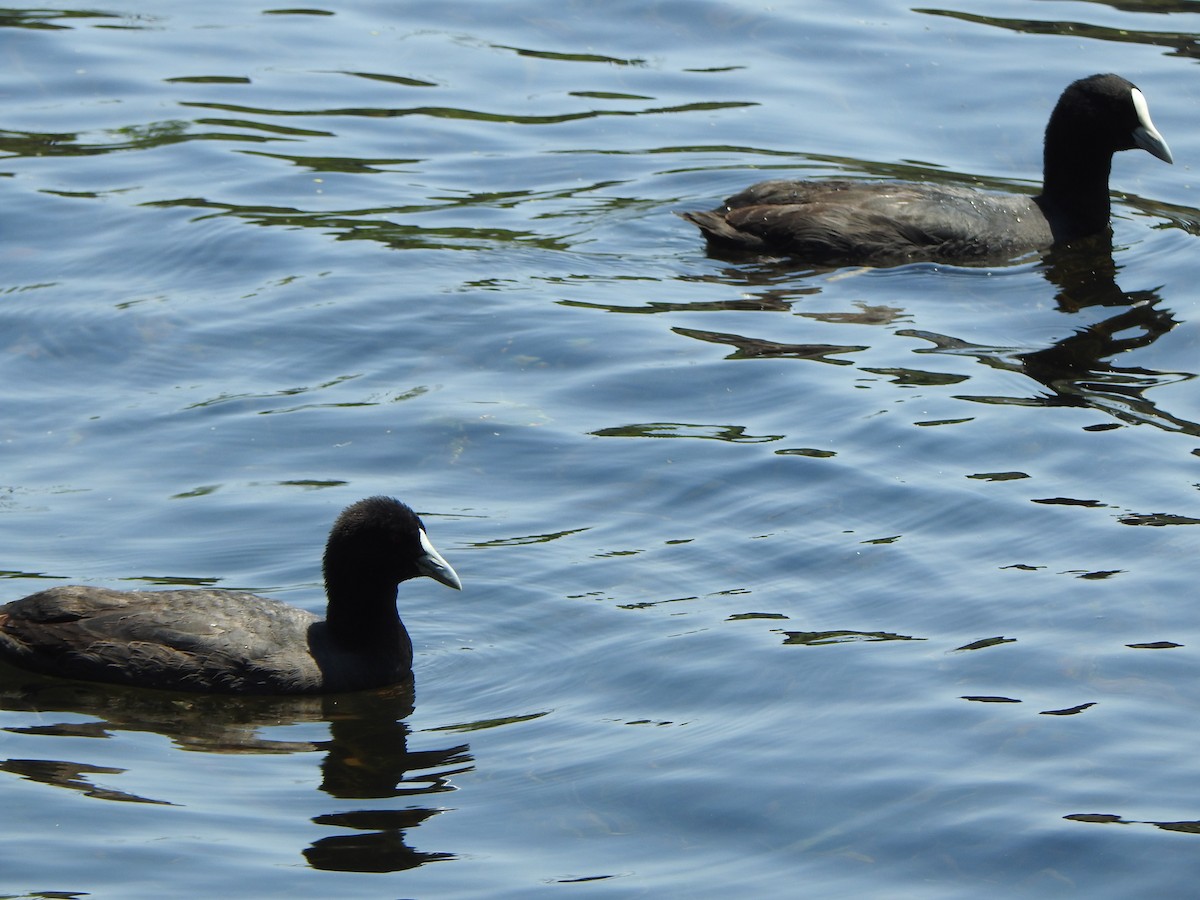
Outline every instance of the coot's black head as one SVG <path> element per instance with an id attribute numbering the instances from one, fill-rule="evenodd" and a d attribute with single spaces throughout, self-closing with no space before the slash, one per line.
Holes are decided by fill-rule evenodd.
<path id="1" fill-rule="evenodd" d="M 1099 74 L 1078 80 L 1067 87 L 1061 96 L 1051 116 L 1046 135 L 1046 155 L 1059 147 L 1079 155 L 1097 152 L 1110 156 L 1118 151 L 1140 148 L 1169 163 L 1173 163 L 1173 157 L 1165 141 L 1151 121 L 1146 100 L 1141 91 L 1129 81 L 1115 74 Z"/>
<path id="2" fill-rule="evenodd" d="M 1145 97 L 1135 85 L 1116 74 L 1091 76 L 1072 83 L 1062 94 L 1051 116 L 1045 133 L 1043 191 L 1037 201 L 1051 229 L 1055 245 L 1107 231 L 1110 223 L 1109 178 L 1113 154 L 1119 151 L 1140 148 L 1169 163 L 1174 162 L 1168 146 L 1151 121 Z"/>
<path id="3" fill-rule="evenodd" d="M 433 547 L 418 516 L 406 505 L 392 498 L 372 497 L 357 502 L 346 508 L 335 521 L 327 542 L 323 563 L 331 619 L 335 617 L 335 607 L 385 603 L 394 611 L 397 584 L 424 575 L 455 589 L 461 589 L 461 582 L 453 569 Z"/>

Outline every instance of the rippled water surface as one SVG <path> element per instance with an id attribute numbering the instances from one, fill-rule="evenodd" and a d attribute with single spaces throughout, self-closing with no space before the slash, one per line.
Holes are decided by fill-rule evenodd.
<path id="1" fill-rule="evenodd" d="M 1200 870 L 1200 608 L 1194 587 L 1200 477 L 1195 185 L 1198 4 L 964 0 L 954 9 L 863 3 L 358 3 L 306 8 L 143 2 L 139 6 L 0 9 L 1 564 L 7 601 L 54 583 L 246 587 L 319 611 L 321 544 L 338 509 L 382 492 L 412 502 L 466 585 L 460 596 L 424 579 L 401 587 L 401 609 L 416 644 L 415 690 L 301 699 L 218 699 L 97 687 L 4 671 L 0 681 L 0 894 L 66 897 L 781 897 L 1184 896 Z M 700 209 L 767 175 L 904 177 L 1036 191 L 1044 120 L 1068 81 L 1115 70 L 1140 85 L 1177 164 L 1125 152 L 1114 161 L 1114 244 L 985 270 L 931 266 L 815 271 L 784 261 L 713 259 L 677 210 Z"/>

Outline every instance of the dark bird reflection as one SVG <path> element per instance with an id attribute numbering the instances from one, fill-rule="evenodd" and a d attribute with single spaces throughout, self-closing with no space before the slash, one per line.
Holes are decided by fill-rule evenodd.
<path id="1" fill-rule="evenodd" d="M 1046 280 L 1057 288 L 1056 299 L 1059 309 L 1065 312 L 1075 312 L 1087 307 L 1098 306 L 1123 306 L 1142 301 L 1158 301 L 1158 296 L 1154 290 L 1124 292 L 1116 281 L 1118 270 L 1113 254 L 1112 237 L 1110 232 L 1073 242 L 1069 245 L 1047 251 L 1042 256 L 1041 268 Z"/>
<path id="2" fill-rule="evenodd" d="M 413 683 L 346 695 L 222 696 L 144 690 L 46 677 L 0 665 L 0 710 L 32 714 L 30 724 L 5 727 L 8 733 L 48 736 L 108 738 L 121 731 L 163 734 L 182 751 L 233 754 L 321 753 L 321 791 L 338 800 L 375 801 L 350 810 L 340 803 L 337 811 L 311 818 L 312 824 L 338 829 L 339 833 L 319 838 L 301 852 L 312 867 L 338 871 L 385 872 L 414 868 L 427 862 L 453 858 L 452 853 L 419 851 L 408 844 L 408 832 L 444 810 L 420 803 L 419 798 L 453 790 L 452 777 L 473 768 L 468 744 L 417 752 L 408 750 L 406 717 L 414 710 Z M 81 792 L 91 798 L 175 806 L 170 799 L 141 796 L 95 785 L 94 777 L 121 775 L 125 769 L 67 760 L 0 758 L 0 770 L 33 781 Z M 268 728 L 319 722 L 328 723 L 329 739 L 313 741 L 270 738 Z M 89 721 L 54 720 L 56 712 L 89 717 Z"/>
<path id="3" fill-rule="evenodd" d="M 1008 397 L 960 395 L 960 399 L 1003 405 L 1090 407 L 1129 424 L 1152 424 L 1160 428 L 1200 436 L 1200 425 L 1160 409 L 1144 394 L 1151 388 L 1194 378 L 1195 373 L 1162 371 L 1133 366 L 1118 366 L 1110 360 L 1128 351 L 1147 347 L 1179 323 L 1170 311 L 1162 308 L 1157 289 L 1124 292 L 1117 283 L 1110 238 L 1100 237 L 1046 254 L 1042 273 L 1056 288 L 1057 306 L 1065 312 L 1076 312 L 1088 307 L 1126 307 L 1112 316 L 1080 328 L 1047 347 L 1031 351 L 980 346 L 943 335 L 915 330 L 898 330 L 896 334 L 923 338 L 935 346 L 918 352 L 969 356 L 990 367 L 1023 373 L 1049 390 L 1048 394 L 1029 397 Z"/>
<path id="4" fill-rule="evenodd" d="M 1085 326 L 1046 347 L 1034 350 L 974 344 L 943 334 L 912 328 L 895 330 L 894 334 L 928 340 L 933 346 L 916 352 L 970 357 L 989 367 L 1022 373 L 1047 389 L 1050 393 L 1024 397 L 958 395 L 958 399 L 1001 405 L 1089 407 L 1129 424 L 1152 424 L 1166 430 L 1200 436 L 1200 425 L 1158 408 L 1145 394 L 1151 388 L 1194 378 L 1196 374 L 1117 365 L 1111 360 L 1128 351 L 1145 348 L 1179 324 L 1171 311 L 1162 308 L 1158 288 L 1125 292 L 1117 282 L 1118 268 L 1114 260 L 1111 233 L 1091 238 L 1043 253 L 1038 268 L 1055 290 L 1056 306 L 1065 313 L 1077 313 L 1087 308 L 1122 308 L 1107 318 Z M 853 359 L 846 358 L 867 349 L 863 346 L 779 342 L 776 335 L 769 339 L 740 334 L 676 327 L 671 330 L 680 336 L 733 347 L 728 359 L 792 358 L 852 366 Z M 770 282 L 769 294 L 777 298 L 779 274 L 790 266 L 794 280 L 816 271 L 777 260 L 758 260 L 753 263 L 723 270 L 719 279 L 743 288 Z M 878 374 L 888 374 L 900 383 L 927 384 L 935 377 L 942 383 L 964 382 L 968 376 L 951 378 L 915 369 L 863 369 Z M 903 311 L 888 305 L 888 317 L 863 318 L 855 314 L 845 320 L 886 326 L 908 316 Z M 813 319 L 828 320 L 823 314 L 798 313 Z"/>

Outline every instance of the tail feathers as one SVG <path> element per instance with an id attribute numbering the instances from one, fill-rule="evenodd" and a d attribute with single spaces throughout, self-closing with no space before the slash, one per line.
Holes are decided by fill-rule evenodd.
<path id="1" fill-rule="evenodd" d="M 675 213 L 698 227 L 710 244 L 746 250 L 763 249 L 766 243 L 756 235 L 737 230 L 726 221 L 722 209 L 713 211 L 688 211 Z"/>

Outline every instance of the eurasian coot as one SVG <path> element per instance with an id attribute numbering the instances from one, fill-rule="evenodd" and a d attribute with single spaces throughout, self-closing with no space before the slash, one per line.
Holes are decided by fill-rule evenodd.
<path id="1" fill-rule="evenodd" d="M 784 254 L 813 263 L 887 265 L 919 260 L 950 262 L 998 261 L 1107 231 L 1110 217 L 1108 181 L 1113 153 L 1138 147 L 1169 163 L 1174 162 L 1168 146 L 1151 121 L 1142 91 L 1119 75 L 1093 75 L 1070 84 L 1061 96 L 1045 129 L 1043 191 L 1035 197 L 989 193 L 964 187 L 893 182 L 771 180 L 759 183 L 730 198 L 720 210 L 679 213 L 700 228 L 712 248 Z"/>
<path id="2" fill-rule="evenodd" d="M 0 607 L 0 659 L 37 672 L 79 679 L 184 691 L 257 694 L 329 693 L 356 690 L 401 682 L 411 671 L 412 643 L 396 609 L 397 586 L 404 581 L 424 575 L 455 589 L 462 589 L 458 575 L 431 545 L 420 519 L 408 506 L 388 497 L 369 497 L 346 508 L 335 521 L 328 539 L 323 561 L 327 606 L 326 620 L 278 601 L 230 590 L 119 591 L 89 586 L 62 586 L 43 591 Z"/>

